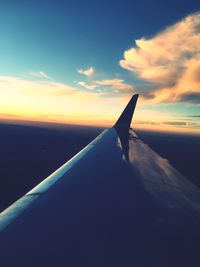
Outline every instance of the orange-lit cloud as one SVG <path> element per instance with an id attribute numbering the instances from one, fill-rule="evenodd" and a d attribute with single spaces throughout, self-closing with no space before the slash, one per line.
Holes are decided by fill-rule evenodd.
<path id="1" fill-rule="evenodd" d="M 132 48 L 124 52 L 124 59 L 120 61 L 121 68 L 122 67 L 137 74 L 142 79 L 151 83 L 151 88 L 153 84 L 155 89 L 150 89 L 144 96 L 144 100 L 152 103 L 167 102 L 176 102 L 180 101 L 189 102 L 197 101 L 197 96 L 200 104 L 200 12 L 187 16 L 187 17 L 174 25 L 169 27 L 164 31 L 149 39 L 143 38 L 136 40 L 136 48 Z"/>
<path id="2" fill-rule="evenodd" d="M 118 94 L 114 98 L 106 97 L 104 92 L 95 93 L 90 90 L 81 90 L 78 88 L 67 85 L 63 83 L 50 81 L 36 81 L 26 80 L 15 77 L 10 77 L 0 76 L 0 119 L 11 121 L 15 120 L 41 121 L 48 122 L 69 123 L 87 125 L 112 126 L 119 116 L 130 98 L 128 94 Z M 150 110 L 142 108 L 141 101 L 140 99 L 134 115 L 133 126 L 139 128 L 157 130 L 175 131 L 200 133 L 200 123 L 198 117 L 184 118 L 181 123 L 179 118 L 174 118 L 166 114 L 160 113 L 155 110 Z M 106 85 L 110 84 L 107 79 Z"/>
<path id="3" fill-rule="evenodd" d="M 132 94 L 133 92 L 133 86 L 130 85 L 124 82 L 123 80 L 119 79 L 109 79 L 105 80 L 95 81 L 96 85 L 100 86 L 104 87 L 103 86 L 107 87 L 107 86 L 112 88 L 113 89 L 117 91 L 119 91 L 123 93 L 127 93 Z"/>
<path id="4" fill-rule="evenodd" d="M 78 84 L 85 88 L 89 90 L 92 90 L 98 88 L 97 92 L 101 92 L 105 94 L 108 94 L 113 92 L 115 93 L 119 93 L 132 95 L 134 91 L 134 89 L 132 85 L 126 83 L 121 79 L 103 79 L 105 80 L 100 80 L 87 82 L 81 81 L 76 83 Z"/>
<path id="5" fill-rule="evenodd" d="M 70 123 L 90 124 L 103 125 L 112 124 L 121 109 L 121 100 L 124 98 L 119 97 L 114 99 L 103 97 L 101 93 L 96 94 L 86 90 L 81 90 L 78 88 L 67 85 L 59 82 L 47 81 L 36 81 L 26 80 L 15 77 L 0 76 L 0 109 L 1 119 L 16 116 L 16 118 L 44 121 L 52 121 Z"/>
<path id="6" fill-rule="evenodd" d="M 87 69 L 82 70 L 84 69 L 82 69 L 78 70 L 78 73 L 88 76 L 92 76 L 94 73 L 94 69 L 95 68 L 91 67 Z"/>

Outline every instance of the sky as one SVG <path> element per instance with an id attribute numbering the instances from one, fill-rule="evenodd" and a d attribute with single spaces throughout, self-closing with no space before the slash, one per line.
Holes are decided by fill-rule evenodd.
<path id="1" fill-rule="evenodd" d="M 182 132 L 200 134 L 200 2 L 196 0 L 185 1 L 179 0 L 162 1 L 158 0 L 122 1 L 107 0 L 95 1 L 59 1 L 39 1 L 35 0 L 23 1 L 8 1 L 0 1 L 0 119 L 5 121 L 39 121 L 101 126 L 112 126 L 133 94 L 138 92 L 140 95 L 132 127 L 153 130 Z"/>

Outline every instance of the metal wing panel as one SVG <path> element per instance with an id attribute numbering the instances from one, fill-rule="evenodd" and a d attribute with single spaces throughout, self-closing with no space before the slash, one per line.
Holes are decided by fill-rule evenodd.
<path id="1" fill-rule="evenodd" d="M 3 267 L 18 266 L 111 266 L 160 266 L 164 267 L 173 266 L 199 266 L 200 224 L 200 191 L 169 164 L 166 160 L 162 158 L 141 141 L 129 127 L 132 115 L 131 105 L 135 106 L 138 97 L 136 94 L 131 100 L 120 118 L 114 128 L 105 131 L 84 149 L 49 177 L 1 214 L 0 225 L 1 232 L 0 241 L 1 262 Z"/>
<path id="2" fill-rule="evenodd" d="M 154 152 L 130 131 L 128 143 L 129 151 L 129 161 L 125 157 L 120 139 L 115 129 L 113 128 L 104 132 L 101 136 L 76 158 L 70 162 L 70 168 L 65 165 L 60 169 L 65 168 L 61 176 L 52 183 L 47 180 L 26 195 L 21 201 L 25 202 L 31 198 L 31 202 L 5 227 L 1 235 L 0 246 L 3 253 L 4 266 L 17 266 L 26 266 L 29 259 L 29 266 L 52 266 L 65 264 L 67 266 L 120 266 L 124 265 L 129 266 L 144 266 L 148 261 L 157 266 L 172 266 L 177 259 L 183 263 L 196 257 L 195 249 L 190 247 L 191 242 L 199 244 L 197 231 L 200 220 L 200 194 L 198 189 L 190 183 L 163 159 Z M 187 255 L 181 258 L 179 254 L 174 255 L 175 244 L 180 247 L 176 251 L 187 251 Z M 7 220 L 6 216 L 13 212 L 11 207 L 2 216 L 2 221 Z M 184 231 L 184 238 L 188 243 L 183 245 L 182 231 Z"/>

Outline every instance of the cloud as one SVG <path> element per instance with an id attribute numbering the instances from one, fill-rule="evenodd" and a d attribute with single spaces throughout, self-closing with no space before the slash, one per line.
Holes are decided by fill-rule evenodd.
<path id="1" fill-rule="evenodd" d="M 92 67 L 89 68 L 84 70 L 82 69 L 78 70 L 78 73 L 88 76 L 92 76 L 94 73 L 94 68 Z"/>
<path id="2" fill-rule="evenodd" d="M 189 115 L 186 117 L 196 118 L 200 118 L 200 115 Z"/>
<path id="3" fill-rule="evenodd" d="M 130 85 L 124 82 L 123 80 L 119 79 L 106 79 L 108 80 L 103 80 L 97 81 L 95 82 L 97 86 L 101 86 L 110 87 L 114 89 L 123 93 L 131 93 L 129 92 L 133 93 L 133 86 Z"/>
<path id="4" fill-rule="evenodd" d="M 111 80 L 102 80 L 99 86 L 93 90 L 82 90 L 77 86 L 72 86 L 60 82 L 33 80 L 27 80 L 16 77 L 4 76 L 0 76 L 0 120 L 10 120 L 8 119 L 16 120 L 43 121 L 90 125 L 97 125 L 112 126 L 119 116 L 130 98 L 128 94 L 109 94 L 115 89 L 109 88 L 115 85 L 118 82 L 107 82 Z M 181 131 L 183 126 L 179 125 L 167 124 L 161 123 L 164 121 L 168 122 L 172 120 L 172 116 L 147 109 L 141 108 L 139 104 L 134 116 L 134 125 L 142 125 L 142 128 L 150 129 L 156 126 L 156 130 L 168 129 L 181 127 Z M 188 118 L 188 115 L 184 120 L 188 123 L 183 127 L 188 129 L 188 131 L 193 132 L 200 133 L 200 125 L 199 118 Z M 108 87 L 105 91 L 100 87 L 102 86 Z M 179 117 L 173 121 L 182 121 Z M 97 89 L 101 89 L 101 92 L 96 93 Z M 124 93 L 124 88 L 120 88 Z M 138 121 L 144 121 L 139 123 Z"/>
<path id="5" fill-rule="evenodd" d="M 34 80 L 26 80 L 18 77 L 4 76 L 0 76 L 0 119 L 6 119 L 10 116 L 15 116 L 24 120 L 61 122 L 90 125 L 112 125 L 116 119 L 115 117 L 119 108 L 121 112 L 122 104 L 122 96 L 112 98 L 107 97 L 101 98 L 102 92 L 95 93 L 90 90 L 80 90 L 80 88 L 59 82 Z M 109 108 L 112 104 L 112 110 Z"/>
<path id="6" fill-rule="evenodd" d="M 16 77 L 4 76 L 0 76 L 0 92 L 3 93 L 9 93 L 10 90 L 14 92 L 12 93 L 25 94 L 41 96 L 46 96 L 44 95 L 51 96 L 58 96 L 68 94 L 66 95 L 72 94 L 76 92 L 77 88 L 67 85 L 63 83 L 50 81 L 39 81 L 27 80 Z"/>
<path id="7" fill-rule="evenodd" d="M 150 128 L 148 129 L 152 129 L 155 127 L 160 130 L 170 130 L 175 129 L 180 131 L 182 129 L 190 130 L 191 129 L 196 130 L 197 133 L 199 133 L 200 126 L 200 122 L 198 121 L 191 122 L 187 120 L 187 118 L 182 121 L 173 120 L 169 121 L 163 121 L 161 120 L 157 121 L 147 120 L 149 121 L 141 120 L 135 120 L 134 125 L 139 126 L 141 125 L 148 128 L 148 125 Z"/>
<path id="8" fill-rule="evenodd" d="M 165 121 L 167 122 L 163 122 L 163 124 L 170 125 L 175 125 L 182 126 L 186 126 L 187 124 L 187 122 L 181 121 Z"/>
<path id="9" fill-rule="evenodd" d="M 83 87 L 89 90 L 92 90 L 96 88 L 98 86 L 94 84 L 90 84 L 83 81 L 79 81 L 78 84 Z"/>
<path id="10" fill-rule="evenodd" d="M 200 93 L 200 45 L 200 12 L 188 16 L 174 25 L 169 27 L 162 32 L 149 39 L 143 38 L 135 41 L 136 47 L 128 50 L 124 52 L 124 59 L 119 62 L 120 66 L 138 75 L 140 79 L 147 81 L 151 84 L 151 88 L 154 84 L 154 89 L 150 89 L 149 90 L 144 97 L 146 101 L 157 102 L 169 102 L 188 101 L 187 95 L 196 94 Z"/>
<path id="11" fill-rule="evenodd" d="M 30 71 L 29 74 L 34 77 L 47 79 L 51 79 L 51 77 L 47 75 L 48 74 L 42 71 Z"/>
<path id="12" fill-rule="evenodd" d="M 109 95 L 109 93 L 119 93 L 119 92 L 123 94 L 132 94 L 134 89 L 131 85 L 124 82 L 123 80 L 119 79 L 103 79 L 105 80 L 92 81 L 88 82 L 80 81 L 76 83 L 89 90 L 93 90 L 96 89 L 95 92 L 101 92 L 105 95 Z"/>
<path id="13" fill-rule="evenodd" d="M 193 103 L 200 104 L 200 92 L 198 93 L 193 93 L 189 94 L 189 93 L 182 96 L 182 101 L 185 102 L 189 102 Z"/>

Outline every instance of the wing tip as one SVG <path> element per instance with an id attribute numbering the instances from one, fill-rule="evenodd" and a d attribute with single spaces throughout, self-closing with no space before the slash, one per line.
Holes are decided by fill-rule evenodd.
<path id="1" fill-rule="evenodd" d="M 139 95 L 140 94 L 134 94 L 130 100 L 120 116 L 114 126 L 114 128 L 125 128 L 129 129 L 131 124 L 132 119 L 136 105 Z"/>

